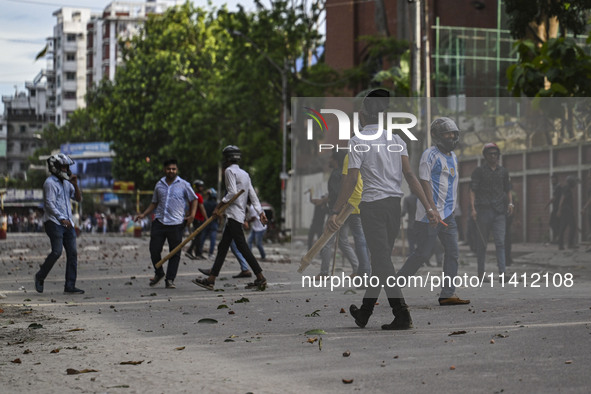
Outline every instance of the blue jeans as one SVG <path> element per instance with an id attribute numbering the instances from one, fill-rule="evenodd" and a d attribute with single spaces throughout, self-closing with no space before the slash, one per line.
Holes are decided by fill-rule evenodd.
<path id="1" fill-rule="evenodd" d="M 457 276 L 459 255 L 458 244 L 458 234 L 457 225 L 454 216 L 451 215 L 443 221 L 447 224 L 447 227 L 440 223 L 435 228 L 427 223 L 416 221 L 414 225 L 414 230 L 417 237 L 417 242 L 418 246 L 408 258 L 402 268 L 398 271 L 398 275 L 408 277 L 415 274 L 422 265 L 427 262 L 435 249 L 437 238 L 440 240 L 444 250 L 443 269 L 444 276 L 451 280 L 444 280 L 439 298 L 448 298 L 454 295 L 455 291 L 455 287 L 453 284 L 453 278 Z"/>
<path id="2" fill-rule="evenodd" d="M 349 233 L 349 226 L 346 220 L 339 232 L 338 246 L 343 254 L 349 261 L 352 268 L 353 274 L 356 274 L 359 266 L 359 262 L 354 250 L 350 244 L 348 239 Z M 320 251 L 321 263 L 320 275 L 329 275 L 329 267 L 334 255 L 334 246 L 336 238 L 336 234 L 335 233 Z"/>
<path id="3" fill-rule="evenodd" d="M 244 257 L 240 251 L 238 249 L 234 240 L 231 241 L 230 248 L 231 252 L 232 252 L 238 261 L 241 269 L 241 271 L 247 271 L 249 270 L 249 266 L 248 266 Z"/>
<path id="4" fill-rule="evenodd" d="M 154 266 L 161 260 L 161 254 L 165 241 L 168 240 L 169 250 L 171 251 L 182 242 L 182 234 L 184 229 L 185 223 L 177 225 L 164 225 L 158 220 L 154 220 L 151 228 L 149 248 L 152 262 Z M 181 250 L 171 257 L 168 263 L 166 274 L 166 279 L 173 281 L 176 277 L 180 260 Z M 162 266 L 155 270 L 155 274 L 159 276 L 165 275 Z"/>
<path id="5" fill-rule="evenodd" d="M 492 232 L 495 244 L 498 269 L 500 274 L 505 272 L 506 268 L 505 255 L 505 243 L 506 217 L 505 213 L 497 213 L 493 208 L 477 207 L 477 252 L 478 276 L 484 275 L 484 268 L 487 244 L 490 232 Z"/>
<path id="6" fill-rule="evenodd" d="M 203 231 L 203 236 L 201 239 L 201 243 L 199 249 L 203 251 L 203 247 L 206 240 L 208 238 L 210 242 L 209 249 L 209 254 L 210 256 L 214 254 L 216 242 L 217 233 L 219 225 L 217 220 L 213 220 Z"/>
<path id="7" fill-rule="evenodd" d="M 362 276 L 365 274 L 370 275 L 371 271 L 369 253 L 365 236 L 362 227 L 361 218 L 359 214 L 351 214 L 347 220 L 352 235 L 354 240 L 355 250 L 359 263 L 356 274 Z"/>
<path id="8" fill-rule="evenodd" d="M 261 259 L 265 259 L 266 255 L 265 251 L 263 247 L 263 238 L 266 231 L 266 229 L 261 231 L 256 231 L 252 230 L 250 234 L 247 242 L 250 249 L 252 250 L 253 240 L 259 251 L 261 258 Z"/>
<path id="9" fill-rule="evenodd" d="M 65 285 L 65 289 L 74 289 L 77 276 L 77 258 L 76 235 L 74 228 L 67 228 L 48 220 L 45 224 L 45 232 L 49 237 L 51 245 L 51 251 L 40 268 L 36 275 L 38 279 L 45 280 L 55 263 L 60 257 L 62 253 L 62 246 L 66 251 L 66 262 Z"/>

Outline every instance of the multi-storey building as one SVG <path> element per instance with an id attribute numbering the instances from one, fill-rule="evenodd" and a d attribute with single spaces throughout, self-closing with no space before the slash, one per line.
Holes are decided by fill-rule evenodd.
<path id="1" fill-rule="evenodd" d="M 2 137 L 4 139 L 0 143 L 0 173 L 14 177 L 25 178 L 28 167 L 28 157 L 38 148 L 42 146 L 41 133 L 44 126 L 50 121 L 50 113 L 47 108 L 48 98 L 48 80 L 46 71 L 41 71 L 32 82 L 26 82 L 25 86 L 28 92 L 18 92 L 13 96 L 3 96 L 2 100 L 4 104 L 4 121 Z M 5 152 L 2 152 L 2 144 L 5 144 Z"/>
<path id="2" fill-rule="evenodd" d="M 137 3 L 121 1 L 114 1 L 107 6 L 101 15 L 92 16 L 87 24 L 86 61 L 86 87 L 90 88 L 105 78 L 114 81 L 116 66 L 121 63 L 121 59 L 118 40 L 127 39 L 137 34 L 141 28 L 148 15 L 161 13 L 167 8 L 167 4 L 163 2 L 147 1 L 143 3 Z"/>

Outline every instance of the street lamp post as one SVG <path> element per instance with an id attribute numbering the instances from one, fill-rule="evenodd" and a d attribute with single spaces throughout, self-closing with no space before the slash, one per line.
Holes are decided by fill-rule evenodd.
<path id="1" fill-rule="evenodd" d="M 282 82 L 282 163 L 280 176 L 281 186 L 281 219 L 285 221 L 286 215 L 286 182 L 289 177 L 287 170 L 287 126 L 288 100 L 287 96 L 288 92 L 287 80 L 288 64 L 287 59 L 284 57 L 283 67 L 279 66 L 271 57 L 246 35 L 239 31 L 235 30 L 230 32 L 231 34 L 242 37 L 253 45 L 278 72 L 280 73 Z M 281 222 L 280 226 L 283 230 L 284 226 Z"/>

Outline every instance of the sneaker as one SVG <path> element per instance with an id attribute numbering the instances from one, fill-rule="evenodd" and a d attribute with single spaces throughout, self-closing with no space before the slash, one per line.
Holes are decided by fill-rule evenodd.
<path id="1" fill-rule="evenodd" d="M 462 299 L 455 295 L 451 296 L 453 297 L 444 298 L 440 298 L 438 299 L 439 303 L 441 306 L 454 305 L 465 305 L 470 303 L 470 300 L 466 300 Z"/>
<path id="2" fill-rule="evenodd" d="M 191 253 L 190 251 L 185 253 L 185 256 L 192 260 L 196 260 L 197 258 L 196 256 L 192 254 L 192 251 Z"/>
<path id="3" fill-rule="evenodd" d="M 248 270 L 244 270 L 246 271 L 241 271 L 241 272 L 237 274 L 232 276 L 234 278 L 248 278 L 252 277 L 252 272 Z"/>
<path id="4" fill-rule="evenodd" d="M 153 287 L 159 283 L 165 276 L 165 274 L 160 275 L 156 274 L 153 278 L 150 279 L 149 286 L 152 287 Z"/>
<path id="5" fill-rule="evenodd" d="M 35 286 L 36 291 L 39 293 L 43 293 L 44 287 L 44 280 L 40 279 L 39 278 L 37 274 L 36 274 L 34 278 Z"/>
<path id="6" fill-rule="evenodd" d="M 165 288 L 170 289 L 176 289 L 176 286 L 172 280 L 165 280 Z"/>
<path id="7" fill-rule="evenodd" d="M 197 279 L 193 279 L 192 282 L 193 283 L 208 290 L 214 290 L 214 283 L 209 282 L 207 278 L 195 278 Z"/>
<path id="8" fill-rule="evenodd" d="M 86 292 L 83 290 L 75 287 L 73 288 L 66 288 L 64 289 L 64 293 L 73 294 L 83 294 Z"/>

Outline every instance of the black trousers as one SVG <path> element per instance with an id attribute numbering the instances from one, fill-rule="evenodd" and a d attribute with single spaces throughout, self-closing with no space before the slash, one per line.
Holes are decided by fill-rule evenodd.
<path id="1" fill-rule="evenodd" d="M 393 299 L 403 299 L 402 290 L 396 286 L 387 286 L 387 277 L 396 277 L 396 271 L 391 259 L 394 243 L 399 231 L 401 210 L 400 203 L 400 198 L 392 197 L 372 202 L 363 202 L 359 205 L 363 229 L 370 252 L 371 261 L 372 275 L 379 278 L 379 286 L 375 287 L 368 287 L 363 298 L 372 299 L 378 299 L 383 284 L 383 287 L 389 300 L 392 304 Z"/>
<path id="2" fill-rule="evenodd" d="M 218 250 L 214 264 L 211 271 L 211 275 L 218 277 L 225 259 L 233 239 L 238 249 L 244 257 L 255 274 L 260 274 L 262 270 L 259 264 L 249 248 L 244 235 L 242 224 L 230 218 L 228 218 L 221 240 L 218 245 Z"/>
<path id="3" fill-rule="evenodd" d="M 158 220 L 154 220 L 152 224 L 151 230 L 149 247 L 152 263 L 155 266 L 161 259 L 161 254 L 165 241 L 168 241 L 169 248 L 170 252 L 182 242 L 182 234 L 184 229 L 185 223 L 177 225 L 164 225 Z M 180 260 L 180 251 L 169 259 L 166 274 L 166 280 L 174 280 L 176 277 Z M 165 273 L 162 267 L 161 267 L 155 270 L 156 275 L 160 276 Z"/>

